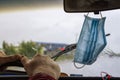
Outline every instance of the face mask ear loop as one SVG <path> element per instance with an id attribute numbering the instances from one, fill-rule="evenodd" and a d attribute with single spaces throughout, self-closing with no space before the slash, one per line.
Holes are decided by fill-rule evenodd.
<path id="1" fill-rule="evenodd" d="M 101 18 L 103 18 L 101 11 L 100 14 Z"/>
<path id="2" fill-rule="evenodd" d="M 99 12 L 101 18 L 103 18 L 102 14 L 103 13 Z M 89 11 L 86 15 L 87 17 L 89 15 Z"/>
<path id="3" fill-rule="evenodd" d="M 89 14 L 89 12 L 88 12 L 86 16 L 90 15 Z"/>
<path id="4" fill-rule="evenodd" d="M 85 65 L 84 63 L 83 65 L 78 67 L 75 63 L 76 62 L 73 62 L 75 67 L 75 68 L 80 69 L 86 66 Z"/>

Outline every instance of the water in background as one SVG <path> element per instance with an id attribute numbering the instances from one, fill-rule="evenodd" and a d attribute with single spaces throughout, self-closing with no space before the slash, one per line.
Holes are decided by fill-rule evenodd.
<path id="1" fill-rule="evenodd" d="M 101 56 L 99 57 L 98 57 L 97 61 L 91 65 L 86 65 L 84 68 L 80 69 L 76 69 L 74 66 L 73 62 L 72 61 L 74 60 L 67 60 L 59 62 L 60 68 L 61 66 L 61 71 L 66 73 L 70 75 L 71 74 L 82 74 L 84 76 L 102 76 L 100 75 L 102 71 L 106 72 L 111 75 L 115 77 L 120 77 L 120 57 L 113 57 L 105 56 Z"/>

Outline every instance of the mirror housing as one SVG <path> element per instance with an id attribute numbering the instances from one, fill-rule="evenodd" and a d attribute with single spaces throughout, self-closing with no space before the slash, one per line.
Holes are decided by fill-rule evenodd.
<path id="1" fill-rule="evenodd" d="M 70 12 L 74 13 L 79 12 L 93 12 L 97 14 L 100 12 L 98 11 L 103 11 L 116 9 L 120 9 L 120 1 L 118 0 L 64 0 L 64 11 L 69 13 Z"/>

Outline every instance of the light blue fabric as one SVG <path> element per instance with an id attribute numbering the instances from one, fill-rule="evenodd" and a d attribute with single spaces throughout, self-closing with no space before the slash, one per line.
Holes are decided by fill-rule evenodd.
<path id="1" fill-rule="evenodd" d="M 76 51 L 74 57 L 74 62 L 84 64 L 89 65 L 95 62 L 97 58 L 100 53 L 105 47 L 107 43 L 105 34 L 104 29 L 104 23 L 106 18 L 105 17 L 103 18 L 93 18 L 86 16 L 85 17 L 84 23 L 83 25 L 79 39 L 77 45 Z"/>

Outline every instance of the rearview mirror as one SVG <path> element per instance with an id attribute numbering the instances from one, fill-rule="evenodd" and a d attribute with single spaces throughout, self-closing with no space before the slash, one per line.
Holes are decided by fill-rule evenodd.
<path id="1" fill-rule="evenodd" d="M 120 9 L 120 1 L 118 0 L 64 0 L 64 8 L 65 12 L 96 12 L 110 10 L 116 9 Z"/>

